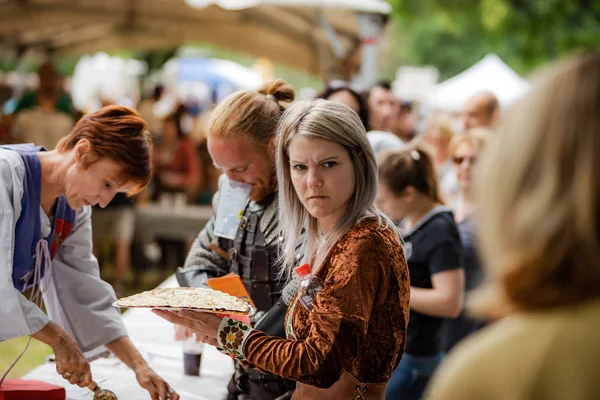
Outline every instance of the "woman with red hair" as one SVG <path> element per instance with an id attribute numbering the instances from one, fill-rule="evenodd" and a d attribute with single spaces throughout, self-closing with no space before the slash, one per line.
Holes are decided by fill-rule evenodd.
<path id="1" fill-rule="evenodd" d="M 111 287 L 100 279 L 97 261 L 92 254 L 91 205 L 106 206 L 118 192 L 133 194 L 143 189 L 151 179 L 151 158 L 152 148 L 146 124 L 134 111 L 124 107 L 111 106 L 104 108 L 81 119 L 69 135 L 61 139 L 54 150 L 48 151 L 30 144 L 0 147 L 0 234 L 3 239 L 0 243 L 0 299 L 0 341 L 27 335 L 48 344 L 54 350 L 57 372 L 71 383 L 84 387 L 91 383 L 90 367 L 83 353 L 104 345 L 133 370 L 140 385 L 149 391 L 153 399 L 179 399 L 178 395 L 148 365 L 130 341 L 118 311 L 111 307 L 116 295 Z M 41 310 L 42 294 L 49 317 Z M 28 299 L 23 293 L 28 290 L 32 293 Z"/>

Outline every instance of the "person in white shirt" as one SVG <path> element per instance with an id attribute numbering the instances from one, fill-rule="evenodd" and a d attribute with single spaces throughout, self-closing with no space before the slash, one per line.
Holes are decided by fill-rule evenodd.
<path id="1" fill-rule="evenodd" d="M 92 351 L 103 345 L 134 371 L 139 384 L 150 392 L 152 399 L 179 399 L 174 390 L 150 368 L 128 337 L 118 311 L 111 306 L 116 297 L 110 285 L 100 279 L 98 263 L 92 253 L 91 206 L 97 204 L 103 207 L 119 192 L 133 194 L 143 189 L 151 179 L 151 146 L 145 122 L 133 111 L 124 107 L 106 107 L 81 119 L 70 134 L 59 141 L 55 150 L 47 151 L 32 145 L 14 145 L 0 147 L 0 234 L 3 239 L 0 245 L 0 341 L 26 335 L 48 344 L 54 350 L 57 372 L 72 384 L 87 387 L 92 381 L 90 367 L 83 353 Z M 42 296 L 49 316 L 41 310 Z M 27 299 L 24 294 L 30 288 L 31 296 Z"/>

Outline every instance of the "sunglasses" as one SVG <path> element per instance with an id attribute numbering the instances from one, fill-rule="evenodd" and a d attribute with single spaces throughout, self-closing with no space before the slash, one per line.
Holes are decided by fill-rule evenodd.
<path id="1" fill-rule="evenodd" d="M 465 160 L 469 160 L 469 163 L 473 165 L 474 164 L 476 163 L 477 159 L 477 157 L 453 157 L 453 162 L 457 165 L 461 165 Z"/>

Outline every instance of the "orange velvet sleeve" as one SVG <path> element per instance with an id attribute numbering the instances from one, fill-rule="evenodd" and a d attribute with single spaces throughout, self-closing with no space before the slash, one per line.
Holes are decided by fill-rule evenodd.
<path id="1" fill-rule="evenodd" d="M 302 340 L 286 340 L 281 338 L 268 336 L 257 330 L 251 331 L 244 339 L 242 347 L 243 358 L 251 366 L 270 373 L 318 387 L 328 388 L 338 380 L 343 370 L 356 354 L 367 335 L 369 320 L 380 283 L 380 279 L 389 273 L 390 266 L 386 264 L 389 258 L 386 254 L 387 244 L 378 234 L 366 234 L 346 240 L 337 243 L 326 260 L 323 290 L 316 297 L 308 320 L 309 330 L 308 336 Z"/>

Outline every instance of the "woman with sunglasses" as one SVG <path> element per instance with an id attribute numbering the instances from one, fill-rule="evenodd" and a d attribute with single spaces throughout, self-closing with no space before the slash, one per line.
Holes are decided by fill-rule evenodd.
<path id="1" fill-rule="evenodd" d="M 459 191 L 455 204 L 454 217 L 457 224 L 463 249 L 463 256 L 465 272 L 465 290 L 467 294 L 481 283 L 482 277 L 482 270 L 480 261 L 477 253 L 474 223 L 476 208 L 472 191 L 473 174 L 477 158 L 491 134 L 490 130 L 486 128 L 475 128 L 454 137 L 450 143 L 450 155 L 453 162 Z M 445 322 L 443 338 L 445 352 L 450 351 L 455 344 L 482 326 L 482 321 L 469 318 L 463 313 L 455 319 L 449 319 Z"/>

